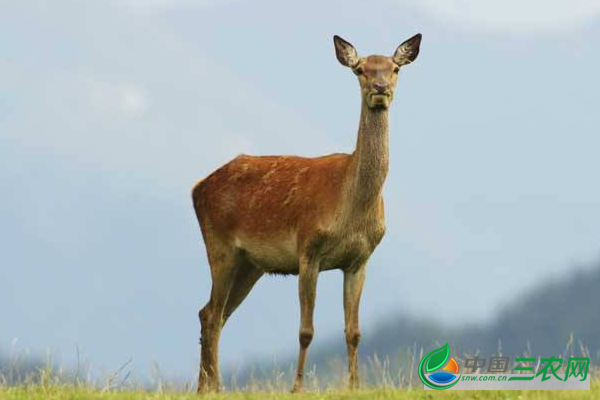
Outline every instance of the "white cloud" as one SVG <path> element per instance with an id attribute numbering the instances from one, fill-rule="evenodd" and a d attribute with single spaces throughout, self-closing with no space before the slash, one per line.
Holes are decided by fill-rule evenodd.
<path id="1" fill-rule="evenodd" d="M 445 23 L 449 23 L 489 30 L 502 30 L 527 31 L 565 29 L 572 28 L 586 23 L 600 17 L 600 0 L 456 0 L 452 1 L 444 0 L 424 0 L 414 1 L 400 0 L 403 5 L 420 10 L 426 14 Z"/>

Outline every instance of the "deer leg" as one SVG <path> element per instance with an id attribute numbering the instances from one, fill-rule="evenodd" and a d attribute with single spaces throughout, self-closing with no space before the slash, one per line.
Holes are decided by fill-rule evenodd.
<path id="1" fill-rule="evenodd" d="M 223 320 L 223 327 L 228 319 L 247 296 L 253 287 L 254 285 L 263 274 L 261 270 L 249 263 L 243 267 L 245 268 L 240 268 L 237 273 L 228 298 L 227 304 L 225 308 Z"/>
<path id="2" fill-rule="evenodd" d="M 301 320 L 299 334 L 299 342 L 300 346 L 296 377 L 292 392 L 297 393 L 302 392 L 304 367 L 308 348 L 312 340 L 314 331 L 313 324 L 313 316 L 316 293 L 317 280 L 319 269 L 317 264 L 310 265 L 306 259 L 301 259 L 299 269 L 299 286 L 300 312 Z"/>
<path id="3" fill-rule="evenodd" d="M 198 381 L 198 392 L 203 393 L 213 391 L 220 391 L 220 385 L 218 355 L 218 347 L 223 321 L 224 312 L 233 282 L 235 274 L 235 256 L 232 254 L 228 254 L 217 257 L 209 257 L 209 261 L 211 265 L 212 281 L 213 279 L 210 299 L 206 306 L 199 311 L 199 316 L 201 324 L 201 356 L 200 369 Z"/>
<path id="4" fill-rule="evenodd" d="M 359 321 L 359 306 L 361 294 L 365 277 L 365 265 L 363 264 L 357 269 L 353 269 L 344 271 L 344 288 L 343 293 L 345 321 L 345 333 L 348 357 L 349 383 L 350 389 L 357 389 L 359 385 L 358 370 L 358 356 L 357 351 L 360 338 Z"/>

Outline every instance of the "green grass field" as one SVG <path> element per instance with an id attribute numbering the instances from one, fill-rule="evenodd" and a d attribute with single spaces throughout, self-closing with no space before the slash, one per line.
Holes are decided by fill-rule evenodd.
<path id="1" fill-rule="evenodd" d="M 306 392 L 301 394 L 288 393 L 292 385 L 293 365 L 287 373 L 274 365 L 269 374 L 259 378 L 252 376 L 240 387 L 234 379 L 226 384 L 230 388 L 219 394 L 197 395 L 194 390 L 195 380 L 178 383 L 163 379 L 159 376 L 145 384 L 132 378 L 127 369 L 129 361 L 116 371 L 102 378 L 92 379 L 78 368 L 76 372 L 54 368 L 50 358 L 45 367 L 24 374 L 20 373 L 20 357 L 13 357 L 0 376 L 0 400 L 48 399 L 53 400 L 97 399 L 134 400 L 150 399 L 163 400 L 203 399 L 212 400 L 303 400 L 368 399 L 411 400 L 433 399 L 496 400 L 504 399 L 527 400 L 573 400 L 600 399 L 600 367 L 590 366 L 591 391 L 425 391 L 418 378 L 413 375 L 417 359 L 406 359 L 404 368 L 393 374 L 388 358 L 381 359 L 374 355 L 367 364 L 362 364 L 361 374 L 365 377 L 363 389 L 356 391 L 346 391 L 345 362 L 330 363 L 335 374 L 317 373 L 315 369 L 308 369 L 304 381 Z M 571 340 L 563 353 L 575 356 Z M 589 357 L 589 350 L 580 346 L 581 356 Z M 557 373 L 566 373 L 564 368 Z"/>
<path id="2" fill-rule="evenodd" d="M 420 389 L 402 390 L 386 389 L 369 389 L 352 392 L 336 390 L 298 394 L 293 394 L 281 392 L 226 392 L 219 394 L 197 395 L 193 393 L 155 393 L 140 391 L 104 391 L 68 386 L 45 386 L 35 385 L 16 387 L 0 387 L 0 399 L 15 400 L 23 400 L 27 399 L 38 400 L 61 400 L 90 399 L 141 400 L 145 399 L 168 400 L 200 399 L 229 400 L 303 400 L 368 399 L 411 400 L 432 399 L 436 398 L 469 400 L 482 399 L 496 400 L 503 399 L 528 400 L 557 399 L 573 400 L 600 399 L 600 382 L 594 381 L 590 391 L 426 391 Z"/>

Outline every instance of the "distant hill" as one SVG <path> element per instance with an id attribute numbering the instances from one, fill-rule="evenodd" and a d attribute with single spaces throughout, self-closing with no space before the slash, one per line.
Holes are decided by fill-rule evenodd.
<path id="1" fill-rule="evenodd" d="M 491 354 L 497 351 L 500 340 L 503 354 L 514 355 L 524 352 L 529 345 L 533 354 L 555 354 L 563 351 L 572 334 L 576 345 L 580 341 L 591 349 L 600 350 L 600 265 L 590 270 L 578 269 L 566 278 L 544 282 L 517 297 L 497 311 L 497 317 L 491 323 L 484 325 L 471 324 L 457 329 L 448 329 L 441 325 L 402 315 L 383 323 L 361 343 L 363 355 L 384 354 L 394 354 L 398 348 L 417 344 L 427 346 L 434 345 L 436 341 L 453 343 L 454 347 L 461 352 L 478 350 L 485 354 Z M 319 352 L 318 358 L 326 356 L 329 345 L 325 345 Z"/>
<path id="2" fill-rule="evenodd" d="M 39 371 L 45 369 L 47 364 L 37 357 L 10 357 L 4 354 L 0 353 L 0 384 L 9 384 L 7 385 L 17 384 L 23 382 L 29 378 L 33 378 L 34 379 L 39 376 Z"/>
<path id="3" fill-rule="evenodd" d="M 523 349 L 524 341 L 531 340 L 533 353 L 548 354 L 555 353 L 564 347 L 572 333 L 576 343 L 580 341 L 594 351 L 600 350 L 600 274 L 600 264 L 592 270 L 585 271 L 581 269 L 575 271 L 564 281 L 557 280 L 540 285 L 529 293 L 518 297 L 501 312 L 497 320 L 492 323 L 484 333 L 488 338 L 496 332 L 496 336 L 501 337 L 507 354 L 512 354 Z M 481 337 L 478 346 L 487 349 L 485 341 Z"/>
<path id="4" fill-rule="evenodd" d="M 532 355 L 557 355 L 563 353 L 572 335 L 573 339 L 572 345 L 578 350 L 580 342 L 595 354 L 600 348 L 600 263 L 593 268 L 578 269 L 570 275 L 561 279 L 543 282 L 529 291 L 518 296 L 505 306 L 497 311 L 497 318 L 489 324 L 482 325 L 478 324 L 463 325 L 458 329 L 451 329 L 436 322 L 408 315 L 399 315 L 384 321 L 364 335 L 359 348 L 361 363 L 366 364 L 376 353 L 380 359 L 389 357 L 392 372 L 401 366 L 402 361 L 418 358 L 420 349 L 427 351 L 444 343 L 450 342 L 453 354 L 479 353 L 485 356 L 496 354 L 500 343 L 502 354 L 512 356 L 522 354 L 529 349 Z M 317 371 L 328 371 L 332 358 L 345 362 L 345 343 L 342 333 L 338 337 L 332 337 L 326 343 L 310 348 L 309 364 L 316 365 Z M 243 382 L 248 376 L 248 370 L 236 373 L 238 382 Z M 294 365 L 295 353 L 279 365 Z M 258 363 L 256 370 L 269 371 L 268 363 Z"/>

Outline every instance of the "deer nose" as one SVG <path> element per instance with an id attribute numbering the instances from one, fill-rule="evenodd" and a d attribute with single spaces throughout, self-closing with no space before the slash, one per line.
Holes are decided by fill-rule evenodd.
<path id="1" fill-rule="evenodd" d="M 379 93 L 385 93 L 389 88 L 389 84 L 388 84 L 384 82 L 376 82 L 373 84 L 373 88 Z"/>

